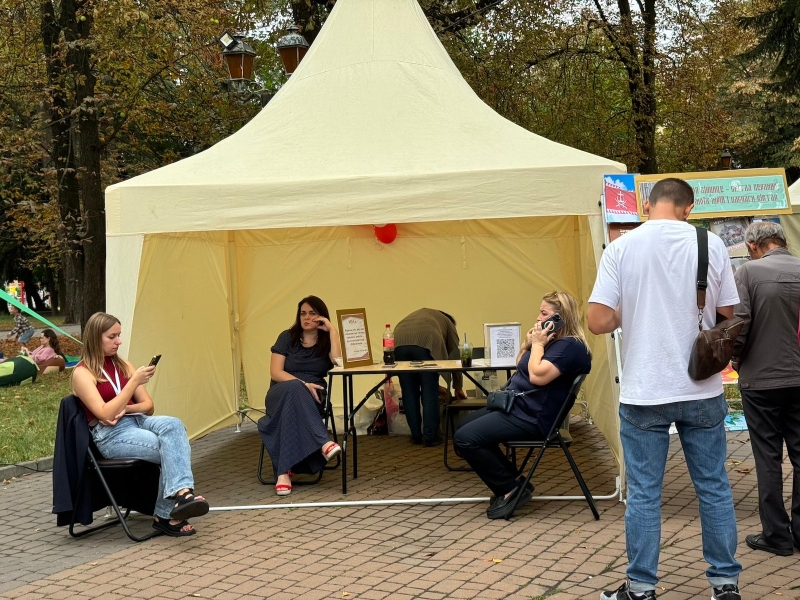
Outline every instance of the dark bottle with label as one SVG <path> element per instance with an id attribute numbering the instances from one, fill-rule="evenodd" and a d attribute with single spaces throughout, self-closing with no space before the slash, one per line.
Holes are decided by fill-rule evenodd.
<path id="1" fill-rule="evenodd" d="M 391 365 L 395 363 L 394 340 L 394 335 L 389 323 L 386 327 L 383 337 L 383 363 L 387 365 Z"/>

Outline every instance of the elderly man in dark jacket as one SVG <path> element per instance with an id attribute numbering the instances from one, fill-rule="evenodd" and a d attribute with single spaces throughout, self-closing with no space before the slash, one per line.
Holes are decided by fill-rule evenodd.
<path id="1" fill-rule="evenodd" d="M 756 466 L 762 533 L 746 536 L 746 543 L 751 548 L 785 556 L 793 554 L 793 545 L 800 548 L 800 345 L 798 341 L 798 320 L 800 313 L 800 259 L 789 253 L 781 226 L 773 222 L 755 222 L 746 229 L 745 238 L 751 260 L 734 274 L 740 299 L 734 313 L 746 321 L 734 348 L 733 366 L 738 370 L 744 411 L 749 431 Z M 794 469 L 791 518 L 784 507 L 782 466 L 784 441 Z"/>

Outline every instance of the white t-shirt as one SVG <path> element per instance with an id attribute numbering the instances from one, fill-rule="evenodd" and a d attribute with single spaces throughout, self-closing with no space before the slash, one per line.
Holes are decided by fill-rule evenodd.
<path id="1" fill-rule="evenodd" d="M 603 254 L 594 288 L 588 302 L 620 309 L 622 321 L 622 370 L 620 402 L 638 405 L 654 405 L 715 397 L 723 392 L 721 376 L 717 374 L 703 381 L 693 381 L 688 374 L 688 365 L 691 349 L 698 332 L 698 312 L 696 299 L 697 245 L 695 227 L 682 220 L 650 220 L 611 243 Z M 721 239 L 710 232 L 708 236 L 709 252 L 708 284 L 702 328 L 707 329 L 715 324 L 716 307 L 735 305 L 739 300 L 727 251 Z"/>

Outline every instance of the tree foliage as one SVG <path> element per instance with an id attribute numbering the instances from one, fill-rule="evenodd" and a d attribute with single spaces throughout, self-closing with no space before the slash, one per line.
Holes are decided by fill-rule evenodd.
<path id="1" fill-rule="evenodd" d="M 770 76 L 781 90 L 789 92 L 800 92 L 800 0 L 777 0 L 756 14 L 744 17 L 739 21 L 744 29 L 755 32 L 758 37 L 757 42 L 743 54 L 743 58 L 752 61 L 767 59 L 773 63 Z"/>

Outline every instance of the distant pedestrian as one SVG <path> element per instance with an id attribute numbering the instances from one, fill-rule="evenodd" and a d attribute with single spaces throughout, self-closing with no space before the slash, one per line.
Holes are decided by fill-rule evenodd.
<path id="1" fill-rule="evenodd" d="M 609 333 L 622 326 L 622 372 L 619 409 L 621 438 L 628 488 L 625 529 L 628 558 L 627 579 L 618 590 L 602 592 L 603 600 L 639 600 L 655 598 L 661 536 L 661 495 L 670 440 L 670 423 L 676 424 L 687 465 L 699 502 L 704 559 L 711 565 L 706 574 L 712 589 L 712 600 L 741 600 L 737 580 L 742 567 L 734 558 L 737 545 L 737 530 L 731 489 L 724 465 L 727 453 L 724 419 L 728 410 L 719 373 L 703 381 L 693 381 L 687 372 L 691 350 L 699 329 L 696 284 L 698 250 L 696 229 L 686 222 L 694 201 L 692 188 L 682 179 L 667 178 L 656 183 L 643 207 L 650 217 L 642 225 L 611 243 L 603 254 L 587 314 L 589 328 L 594 334 Z M 708 285 L 702 323 L 706 330 L 715 324 L 715 311 L 729 319 L 738 300 L 728 253 L 719 236 L 708 234 Z"/>
<path id="2" fill-rule="evenodd" d="M 27 343 L 35 333 L 35 331 L 33 327 L 26 317 L 22 315 L 20 310 L 15 306 L 9 303 L 8 307 L 9 313 L 14 317 L 14 327 L 7 335 L 8 339 L 14 337 L 21 346 L 25 348 Z"/>
<path id="3" fill-rule="evenodd" d="M 797 335 L 798 319 L 800 312 L 800 260 L 787 250 L 785 235 L 780 225 L 772 222 L 758 222 L 750 225 L 745 232 L 745 240 L 751 260 L 740 268 L 735 275 L 740 301 L 734 312 L 746 321 L 734 346 L 733 367 L 738 370 L 743 407 L 755 461 L 758 486 L 761 533 L 747 536 L 746 543 L 751 548 L 785 556 L 793 554 L 793 545 L 800 549 L 800 346 Z M 782 464 L 784 442 L 794 470 L 791 519 L 784 506 Z"/>

